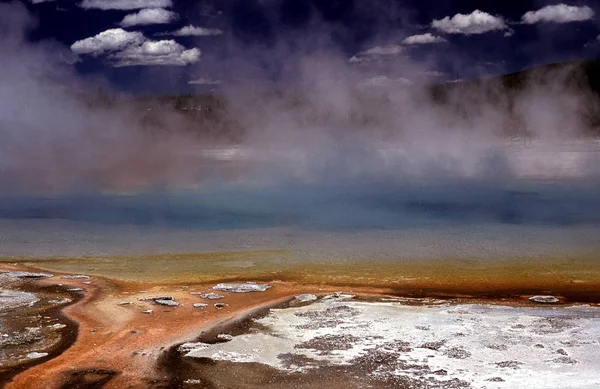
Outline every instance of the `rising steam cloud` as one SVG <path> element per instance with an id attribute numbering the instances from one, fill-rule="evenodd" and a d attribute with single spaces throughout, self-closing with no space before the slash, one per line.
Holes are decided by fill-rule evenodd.
<path id="1" fill-rule="evenodd" d="M 280 84 L 257 69 L 251 82 L 222 85 L 220 96 L 225 101 L 227 120 L 243 130 L 243 136 L 234 144 L 209 144 L 203 134 L 209 128 L 195 128 L 196 137 L 181 129 L 191 126 L 184 117 L 170 108 L 154 106 L 155 112 L 169 132 L 158 136 L 148 131 L 140 119 L 147 109 L 132 98 L 121 98 L 118 104 L 108 108 L 87 104 L 82 96 L 96 89 L 100 83 L 78 77 L 72 66 L 60 60 L 70 55 L 69 50 L 55 42 L 29 43 L 24 34 L 36 24 L 21 4 L 0 4 L 1 59 L 0 87 L 0 190 L 3 194 L 22 193 L 60 194 L 73 192 L 150 191 L 160 188 L 178 189 L 201 186 L 208 182 L 304 182 L 309 184 L 390 183 L 397 185 L 437 183 L 441 180 L 467 179 L 482 182 L 504 182 L 528 175 L 595 177 L 597 169 L 589 156 L 562 154 L 566 162 L 557 162 L 556 154 L 510 145 L 506 139 L 520 136 L 542 141 L 579 139 L 591 129 L 585 116 L 596 109 L 585 82 L 573 86 L 564 70 L 525 80 L 521 89 L 509 92 L 499 83 L 439 87 L 437 95 L 427 83 L 409 85 L 389 79 L 390 84 L 369 86 L 363 82 L 366 75 L 335 48 L 297 54 L 276 44 L 267 56 L 290 57 L 290 66 L 284 66 Z M 432 63 L 420 63 L 405 56 L 396 70 L 411 74 L 434 67 Z M 220 174 L 221 165 L 211 165 L 215 152 L 207 146 L 226 146 L 232 161 Z M 364 52 L 368 60 L 385 61 L 391 55 L 404 55 L 402 49 L 392 52 Z M 227 159 L 222 148 L 218 160 Z M 238 43 L 244 52 L 254 50 Z"/>

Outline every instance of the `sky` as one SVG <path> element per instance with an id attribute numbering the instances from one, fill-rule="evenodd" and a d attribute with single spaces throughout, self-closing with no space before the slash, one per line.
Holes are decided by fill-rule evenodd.
<path id="1" fill-rule="evenodd" d="M 217 89 L 223 85 L 259 78 L 282 82 L 294 75 L 303 59 L 309 56 L 328 56 L 346 62 L 359 78 L 375 82 L 390 79 L 408 82 L 432 82 L 493 76 L 547 63 L 600 57 L 600 3 L 587 0 L 544 1 L 534 0 L 515 1 L 435 0 L 172 0 L 20 0 L 38 22 L 26 34 L 29 42 L 52 41 L 68 48 L 69 56 L 60 50 L 61 59 L 74 67 L 74 72 L 84 77 L 102 77 L 116 90 L 136 92 L 200 92 Z"/>

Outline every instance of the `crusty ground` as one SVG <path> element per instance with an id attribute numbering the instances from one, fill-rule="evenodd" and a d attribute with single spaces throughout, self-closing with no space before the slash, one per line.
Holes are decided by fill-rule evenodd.
<path id="1" fill-rule="evenodd" d="M 31 368 L 18 375 L 7 385 L 6 389 L 46 389 L 59 388 L 72 373 L 80 370 L 99 369 L 116 371 L 117 375 L 106 384 L 105 388 L 147 388 L 152 380 L 160 380 L 160 373 L 155 370 L 157 360 L 163 351 L 174 344 L 192 340 L 203 331 L 219 323 L 235 318 L 255 309 L 283 302 L 296 294 L 305 293 L 327 293 L 338 289 L 279 282 L 270 283 L 273 287 L 266 292 L 248 293 L 223 293 L 227 298 L 219 300 L 205 300 L 189 293 L 193 291 L 209 292 L 214 283 L 182 286 L 117 282 L 93 276 L 89 285 L 82 284 L 85 279 L 63 279 L 57 276 L 36 282 L 57 283 L 85 288 L 85 297 L 76 303 L 65 308 L 63 313 L 79 324 L 79 334 L 75 343 L 58 357 Z M 138 301 L 141 297 L 172 295 L 181 305 L 175 308 L 158 305 L 150 301 Z M 384 290 L 354 288 L 354 292 L 369 293 L 384 293 Z M 224 309 L 217 309 L 212 306 L 216 301 L 228 304 Z M 194 308 L 193 304 L 200 302 L 210 304 L 205 308 Z M 119 306 L 119 302 L 129 301 L 135 304 Z M 153 309 L 153 314 L 141 313 L 147 309 Z"/>

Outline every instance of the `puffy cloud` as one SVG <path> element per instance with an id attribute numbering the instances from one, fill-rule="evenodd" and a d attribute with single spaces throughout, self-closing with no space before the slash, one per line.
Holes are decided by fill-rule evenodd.
<path id="1" fill-rule="evenodd" d="M 143 9 L 136 13 L 126 15 L 122 21 L 121 21 L 120 25 L 124 27 L 128 27 L 138 25 L 163 24 L 167 24 L 170 23 L 178 18 L 178 15 L 176 13 L 160 8 L 150 8 L 148 9 Z"/>
<path id="2" fill-rule="evenodd" d="M 401 46 L 397 45 L 390 45 L 386 46 L 376 46 L 365 51 L 359 53 L 350 58 L 348 62 L 356 64 L 360 63 L 378 61 L 381 57 L 388 56 L 394 56 L 400 54 L 403 50 Z"/>
<path id="3" fill-rule="evenodd" d="M 174 40 L 151 41 L 146 39 L 141 32 L 129 32 L 119 28 L 108 30 L 91 37 L 76 42 L 70 47 L 75 54 L 85 54 L 96 56 L 106 53 L 116 67 L 149 65 L 173 65 L 182 66 L 199 61 L 201 53 L 199 49 L 193 48 L 188 50 Z"/>
<path id="4" fill-rule="evenodd" d="M 409 45 L 428 44 L 439 43 L 443 43 L 448 41 L 441 37 L 432 35 L 431 33 L 427 33 L 423 34 L 410 36 L 403 40 L 402 44 Z"/>
<path id="5" fill-rule="evenodd" d="M 189 25 L 171 33 L 171 35 L 180 36 L 204 36 L 219 35 L 223 33 L 223 31 L 219 29 L 213 28 L 196 27 L 196 26 Z"/>
<path id="6" fill-rule="evenodd" d="M 377 46 L 367 50 L 362 54 L 366 55 L 396 55 L 401 53 L 402 51 L 402 47 L 398 45 L 391 45 L 387 46 Z"/>
<path id="7" fill-rule="evenodd" d="M 541 22 L 565 23 L 590 20 L 594 17 L 595 13 L 589 6 L 569 6 L 561 3 L 557 5 L 550 5 L 542 8 L 536 11 L 529 11 L 522 16 L 522 21 L 527 24 L 533 24 Z"/>
<path id="8" fill-rule="evenodd" d="M 116 61 L 115 66 L 119 67 L 130 66 L 148 66 L 165 65 L 184 66 L 199 61 L 201 54 L 200 50 L 196 48 L 187 50 L 181 45 L 173 40 L 162 40 L 160 41 L 147 41 L 138 46 L 131 46 L 120 52 L 113 55 L 113 57 Z"/>
<path id="9" fill-rule="evenodd" d="M 467 15 L 458 13 L 451 18 L 447 16 L 440 20 L 433 20 L 431 27 L 443 32 L 451 34 L 461 34 L 466 35 L 481 34 L 493 31 L 500 31 L 505 30 L 508 28 L 504 20 L 501 16 L 494 16 L 480 10 L 476 10 Z"/>
<path id="10" fill-rule="evenodd" d="M 96 36 L 77 41 L 71 45 L 71 50 L 77 54 L 88 54 L 96 56 L 108 52 L 121 50 L 131 45 L 140 45 L 146 40 L 142 33 L 138 32 L 129 32 L 119 28 L 107 30 L 96 35 Z"/>
<path id="11" fill-rule="evenodd" d="M 221 85 L 223 81 L 208 78 L 204 78 L 200 78 L 195 80 L 191 80 L 187 83 L 189 84 L 194 85 Z"/>
<path id="12" fill-rule="evenodd" d="M 84 0 L 80 3 L 80 7 L 88 9 L 93 8 L 93 9 L 110 10 L 131 10 L 149 8 L 168 8 L 172 6 L 172 0 Z"/>

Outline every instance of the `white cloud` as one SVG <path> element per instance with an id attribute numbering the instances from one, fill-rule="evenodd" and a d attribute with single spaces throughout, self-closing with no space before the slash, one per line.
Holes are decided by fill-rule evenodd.
<path id="1" fill-rule="evenodd" d="M 204 36 L 219 35 L 223 33 L 223 31 L 219 29 L 211 28 L 198 27 L 189 25 L 171 33 L 171 35 L 180 36 Z"/>
<path id="2" fill-rule="evenodd" d="M 114 66 L 120 67 L 124 66 L 153 65 L 173 65 L 182 66 L 199 61 L 201 53 L 199 49 L 193 48 L 188 50 L 174 40 L 151 41 L 146 39 L 141 32 L 130 32 L 117 28 L 102 32 L 93 37 L 88 38 L 75 42 L 70 49 L 77 54 L 86 54 L 94 56 L 105 54 L 113 61 Z"/>
<path id="3" fill-rule="evenodd" d="M 530 24 L 541 22 L 565 23 L 590 20 L 594 17 L 595 13 L 589 6 L 569 6 L 561 3 L 557 5 L 552 5 L 544 7 L 536 11 L 529 11 L 522 16 L 523 23 Z"/>
<path id="4" fill-rule="evenodd" d="M 409 45 L 428 44 L 439 43 L 443 43 L 448 41 L 441 37 L 432 35 L 431 33 L 427 33 L 423 34 L 410 36 L 403 40 L 402 44 Z"/>
<path id="5" fill-rule="evenodd" d="M 349 63 L 358 64 L 358 63 L 373 62 L 379 61 L 382 57 L 387 56 L 394 56 L 400 54 L 403 50 L 401 46 L 397 45 L 389 45 L 387 46 L 376 46 L 365 51 L 356 54 L 349 59 Z"/>
<path id="6" fill-rule="evenodd" d="M 367 50 L 362 54 L 364 55 L 396 55 L 401 53 L 402 51 L 402 47 L 398 45 L 391 45 L 387 46 L 377 46 Z"/>
<path id="7" fill-rule="evenodd" d="M 223 81 L 207 78 L 203 78 L 201 77 L 200 79 L 194 80 L 189 81 L 188 84 L 197 85 L 221 85 Z"/>
<path id="8" fill-rule="evenodd" d="M 77 41 L 71 45 L 71 50 L 77 54 L 88 54 L 96 56 L 105 53 L 124 49 L 131 45 L 140 45 L 146 40 L 142 33 L 138 32 L 129 32 L 119 28 L 107 30 L 96 35 L 96 36 Z"/>
<path id="9" fill-rule="evenodd" d="M 131 10 L 149 8 L 167 8 L 172 7 L 172 0 L 84 0 L 80 3 L 80 7 L 88 9 L 92 8 L 106 10 Z"/>
<path id="10" fill-rule="evenodd" d="M 162 40 L 160 41 L 147 41 L 138 46 L 131 46 L 120 52 L 113 55 L 112 58 L 116 60 L 115 66 L 119 67 L 130 66 L 147 66 L 166 65 L 183 66 L 198 62 L 201 55 L 200 49 L 195 48 L 187 50 L 181 45 L 173 40 Z"/>
<path id="11" fill-rule="evenodd" d="M 151 8 L 147 9 L 143 9 L 136 13 L 126 15 L 122 21 L 121 21 L 120 25 L 124 27 L 129 27 L 137 25 L 166 24 L 170 23 L 178 18 L 178 15 L 176 13 L 160 8 Z"/>
<path id="12" fill-rule="evenodd" d="M 494 16 L 480 10 L 476 10 L 467 15 L 458 13 L 451 18 L 447 16 L 440 20 L 433 20 L 431 27 L 443 32 L 451 34 L 462 34 L 466 35 L 481 34 L 488 32 L 506 30 L 507 26 L 502 16 Z"/>
<path id="13" fill-rule="evenodd" d="M 54 0 L 30 0 L 32 4 L 38 4 L 46 2 L 56 1 Z"/>

